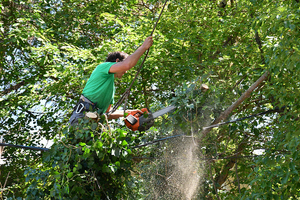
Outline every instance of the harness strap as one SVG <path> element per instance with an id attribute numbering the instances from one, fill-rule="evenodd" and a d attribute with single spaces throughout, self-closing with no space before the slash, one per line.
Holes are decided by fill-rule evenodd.
<path id="1" fill-rule="evenodd" d="M 93 105 L 97 105 L 91 101 L 83 95 L 81 95 L 80 99 L 85 102 L 89 103 Z"/>
<path id="2" fill-rule="evenodd" d="M 81 96 L 77 104 L 74 108 L 74 112 L 78 113 L 77 114 L 81 113 L 85 111 L 93 111 L 97 110 L 96 104 L 91 101 L 82 95 Z"/>

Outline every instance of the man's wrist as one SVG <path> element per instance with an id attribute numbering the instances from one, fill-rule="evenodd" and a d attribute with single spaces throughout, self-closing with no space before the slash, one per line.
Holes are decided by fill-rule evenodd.
<path id="1" fill-rule="evenodd" d="M 137 49 L 143 51 L 143 53 L 147 50 L 146 46 L 145 48 L 144 45 L 141 46 Z"/>

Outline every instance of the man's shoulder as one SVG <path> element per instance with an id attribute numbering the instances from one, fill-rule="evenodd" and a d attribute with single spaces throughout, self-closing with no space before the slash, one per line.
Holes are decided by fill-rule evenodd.
<path id="1" fill-rule="evenodd" d="M 117 62 L 104 62 L 98 65 L 99 66 L 111 66 Z"/>
<path id="2" fill-rule="evenodd" d="M 104 62 L 100 64 L 96 67 L 96 69 L 94 70 L 98 71 L 102 71 L 108 73 L 109 70 L 111 66 L 115 64 L 115 62 Z"/>

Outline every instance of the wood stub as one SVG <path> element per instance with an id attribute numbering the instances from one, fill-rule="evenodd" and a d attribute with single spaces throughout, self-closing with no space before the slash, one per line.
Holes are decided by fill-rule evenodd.
<path id="1" fill-rule="evenodd" d="M 87 112 L 85 115 L 86 117 L 91 119 L 95 121 L 97 121 L 98 117 L 96 113 L 92 112 Z"/>

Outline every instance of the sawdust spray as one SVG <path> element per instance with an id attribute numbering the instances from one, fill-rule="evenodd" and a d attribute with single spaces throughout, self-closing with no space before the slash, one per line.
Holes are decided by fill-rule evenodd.
<path id="1" fill-rule="evenodd" d="M 176 185 L 182 195 L 182 199 L 191 200 L 193 197 L 199 186 L 200 180 L 200 176 L 201 172 L 199 167 L 199 163 L 198 150 L 197 145 L 193 139 L 194 138 L 182 138 L 181 140 L 177 140 L 173 147 L 172 151 L 176 153 L 172 160 L 174 164 L 173 177 L 170 177 L 170 182 L 172 185 Z"/>
<path id="2" fill-rule="evenodd" d="M 182 137 L 178 138 L 172 139 L 165 143 L 161 143 L 160 149 L 163 149 L 162 154 L 154 160 L 153 160 L 151 165 L 153 168 L 151 169 L 147 168 L 148 174 L 146 179 L 147 185 L 148 190 L 147 199 L 180 200 L 190 200 L 195 199 L 195 196 L 199 190 L 201 185 L 203 169 L 203 164 L 199 158 L 199 152 L 198 146 L 192 137 Z M 145 179 L 145 173 L 144 176 Z"/>

